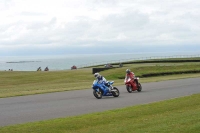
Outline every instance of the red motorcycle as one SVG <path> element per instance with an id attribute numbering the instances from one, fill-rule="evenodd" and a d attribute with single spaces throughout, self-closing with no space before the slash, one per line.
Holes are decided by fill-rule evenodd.
<path id="1" fill-rule="evenodd" d="M 141 84 L 139 82 L 139 77 L 134 77 L 134 81 L 132 81 L 129 77 L 126 81 L 126 79 L 124 80 L 126 87 L 127 91 L 130 93 L 133 91 L 138 90 L 136 91 L 141 92 L 142 88 Z"/>

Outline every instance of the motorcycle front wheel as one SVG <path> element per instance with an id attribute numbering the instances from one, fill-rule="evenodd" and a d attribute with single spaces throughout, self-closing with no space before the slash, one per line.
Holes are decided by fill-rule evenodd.
<path id="1" fill-rule="evenodd" d="M 93 94 L 97 99 L 101 99 L 102 97 L 102 91 L 99 90 L 99 92 L 95 90 L 93 90 Z"/>
<path id="2" fill-rule="evenodd" d="M 138 87 L 137 91 L 140 92 L 141 92 L 142 88 L 141 84 L 139 83 L 138 82 Z"/>
<path id="3" fill-rule="evenodd" d="M 113 87 L 113 90 L 111 92 L 114 97 L 118 97 L 120 93 L 118 89 L 115 87 Z"/>
<path id="4" fill-rule="evenodd" d="M 129 93 L 132 93 L 132 89 L 131 86 L 127 85 L 126 84 L 126 88 Z"/>

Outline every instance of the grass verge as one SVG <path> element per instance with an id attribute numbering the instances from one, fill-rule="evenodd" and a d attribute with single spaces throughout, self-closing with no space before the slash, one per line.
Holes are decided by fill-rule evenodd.
<path id="1" fill-rule="evenodd" d="M 94 79 L 91 68 L 84 68 L 86 69 L 81 69 L 70 71 L 72 70 L 62 71 L 53 71 L 43 72 L 45 71 L 40 72 L 34 71 L 30 72 L 22 71 L 0 71 L 0 98 L 16 96 L 30 95 L 35 94 L 64 91 L 75 90 L 86 89 L 90 88 L 92 83 Z M 125 66 L 121 68 L 116 68 L 103 71 L 100 73 L 108 80 L 115 80 L 115 85 L 122 85 L 124 84 L 123 80 L 125 76 L 125 70 L 128 68 L 134 72 L 136 76 L 142 77 L 142 75 L 151 75 L 155 74 L 159 75 L 159 73 L 174 73 L 176 75 L 160 76 L 154 76 L 149 78 L 145 77 L 146 78 L 140 78 L 141 83 L 147 82 L 151 82 L 167 80 L 172 79 L 189 78 L 194 77 L 200 77 L 200 73 L 192 74 L 176 74 L 178 72 L 185 73 L 183 72 L 193 71 L 197 72 L 200 71 L 200 62 L 187 63 L 152 63 L 130 64 L 123 65 Z"/>
<path id="2" fill-rule="evenodd" d="M 11 126 L 1 127 L 0 130 L 1 133 L 28 133 L 26 132 L 33 133 L 55 133 L 53 132 L 60 133 L 113 133 L 111 132 L 120 133 L 142 133 L 146 132 L 151 133 L 159 132 L 166 133 L 198 133 L 200 130 L 200 103 L 199 105 L 200 98 L 200 94 L 195 94 L 188 96 L 174 99 L 148 104 L 146 104 L 108 111 L 103 112 L 84 115 L 73 117 L 62 118 L 50 120 L 24 124 Z"/>

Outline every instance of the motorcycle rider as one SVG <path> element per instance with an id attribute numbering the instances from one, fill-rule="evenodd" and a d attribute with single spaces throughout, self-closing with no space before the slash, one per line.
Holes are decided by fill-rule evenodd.
<path id="1" fill-rule="evenodd" d="M 138 87 L 138 81 L 133 79 L 135 78 L 135 76 L 133 72 L 132 73 L 130 69 L 127 69 L 126 72 L 126 76 L 125 80 L 128 80 L 130 77 L 131 81 L 130 82 L 133 87 L 134 85 L 134 80 L 136 83 Z"/>
<path id="2" fill-rule="evenodd" d="M 97 81 L 103 85 L 103 86 L 109 90 L 110 93 L 111 89 L 109 88 L 107 80 L 104 78 L 106 77 L 104 77 L 98 73 L 95 73 L 94 76 L 97 80 Z"/>

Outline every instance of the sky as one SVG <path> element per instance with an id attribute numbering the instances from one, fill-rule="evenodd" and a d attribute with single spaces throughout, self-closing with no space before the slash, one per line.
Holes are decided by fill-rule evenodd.
<path id="1" fill-rule="evenodd" d="M 117 53 L 158 52 L 185 51 L 200 51 L 200 1 L 196 0 L 123 0 L 0 0 L 0 56 L 18 56 L 41 55 L 56 55 L 79 54 L 94 54 Z"/>

